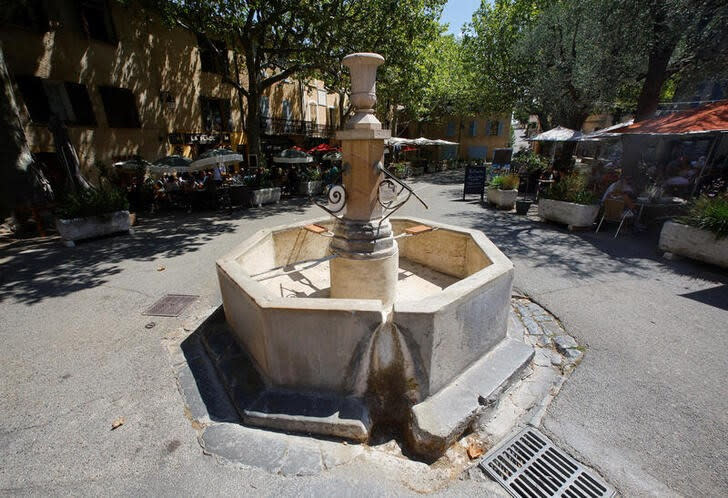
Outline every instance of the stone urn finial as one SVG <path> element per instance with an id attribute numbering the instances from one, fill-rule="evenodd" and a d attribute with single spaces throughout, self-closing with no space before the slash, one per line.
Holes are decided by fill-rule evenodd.
<path id="1" fill-rule="evenodd" d="M 381 124 L 374 115 L 374 107 L 376 103 L 376 77 L 377 67 L 383 63 L 384 59 L 381 55 L 374 53 L 355 53 L 344 57 L 342 63 L 350 69 L 351 79 L 351 101 L 357 114 L 348 121 L 347 128 L 381 129 Z"/>

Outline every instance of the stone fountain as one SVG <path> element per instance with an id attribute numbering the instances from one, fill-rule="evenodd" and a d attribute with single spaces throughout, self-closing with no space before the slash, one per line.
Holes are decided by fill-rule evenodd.
<path id="1" fill-rule="evenodd" d="M 351 101 L 357 112 L 337 135 L 343 147 L 343 185 L 331 189 L 326 203 L 319 204 L 330 216 L 297 224 L 261 230 L 216 262 L 226 320 L 263 380 L 266 388 L 241 411 L 246 424 L 274 429 L 338 437 L 365 442 L 378 431 L 400 436 L 411 452 L 430 459 L 439 456 L 508 385 L 533 356 L 532 348 L 507 336 L 514 266 L 482 232 L 392 214 L 417 193 L 383 169 L 384 142 L 390 135 L 374 116 L 376 70 L 385 60 L 373 52 L 348 55 L 342 62 L 351 70 Z"/>

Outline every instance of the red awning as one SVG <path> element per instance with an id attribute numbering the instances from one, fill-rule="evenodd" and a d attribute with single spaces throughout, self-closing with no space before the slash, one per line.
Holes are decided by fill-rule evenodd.
<path id="1" fill-rule="evenodd" d="M 694 109 L 673 113 L 639 122 L 611 131 L 611 133 L 618 134 L 651 135 L 686 135 L 703 134 L 719 132 L 728 132 L 728 100 L 725 100 L 704 105 Z"/>
<path id="2" fill-rule="evenodd" d="M 338 148 L 326 143 L 322 143 L 308 150 L 309 154 L 317 152 L 325 152 L 336 151 L 340 150 Z"/>

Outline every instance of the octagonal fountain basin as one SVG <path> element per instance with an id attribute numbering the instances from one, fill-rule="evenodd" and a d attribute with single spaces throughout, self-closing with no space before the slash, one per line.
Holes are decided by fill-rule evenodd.
<path id="1" fill-rule="evenodd" d="M 396 218 L 391 221 L 400 255 L 396 299 L 390 307 L 375 299 L 339 299 L 329 298 L 331 253 L 329 247 L 334 220 L 327 218 L 259 231 L 216 263 L 227 322 L 260 373 L 266 387 L 257 400 L 243 410 L 243 420 L 248 424 L 366 441 L 377 428 L 399 431 L 414 453 L 435 458 L 464 431 L 481 410 L 482 401 L 500 391 L 531 358 L 533 349 L 506 336 L 514 266 L 482 232 L 411 218 Z M 433 229 L 413 235 L 423 225 Z M 321 234 L 304 227 L 317 225 Z"/>

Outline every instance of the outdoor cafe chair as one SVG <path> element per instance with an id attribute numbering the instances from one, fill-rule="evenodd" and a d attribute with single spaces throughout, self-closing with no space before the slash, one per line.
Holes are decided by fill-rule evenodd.
<path id="1" fill-rule="evenodd" d="M 614 236 L 616 238 L 625 222 L 628 220 L 633 220 L 634 214 L 625 208 L 625 203 L 622 199 L 606 198 L 604 202 L 602 217 L 596 229 L 597 233 L 605 220 L 609 222 L 619 223 L 619 225 Z"/>

